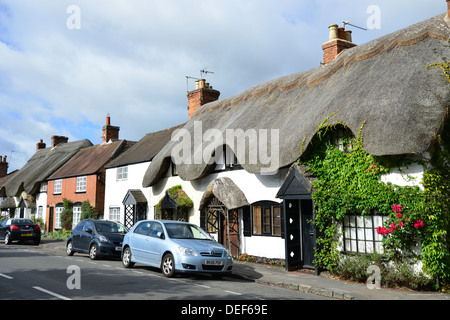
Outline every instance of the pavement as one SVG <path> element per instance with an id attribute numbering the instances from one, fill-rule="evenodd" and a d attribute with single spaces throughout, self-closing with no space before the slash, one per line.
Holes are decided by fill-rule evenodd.
<path id="1" fill-rule="evenodd" d="M 378 288 L 371 289 L 365 284 L 358 283 L 336 279 L 329 276 L 316 275 L 312 272 L 302 271 L 289 272 L 280 267 L 266 266 L 254 263 L 235 261 L 233 269 L 233 276 L 264 285 L 281 287 L 290 290 L 297 290 L 303 292 L 340 300 L 450 300 L 450 294 L 432 292 L 416 291 L 405 289 Z M 57 240 L 53 240 L 42 238 L 39 248 L 48 250 L 65 251 L 65 241 Z"/>

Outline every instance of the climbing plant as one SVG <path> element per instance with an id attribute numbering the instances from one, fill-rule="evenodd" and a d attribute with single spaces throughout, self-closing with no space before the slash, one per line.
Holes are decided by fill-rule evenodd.
<path id="1" fill-rule="evenodd" d="M 171 199 L 175 201 L 178 213 L 178 220 L 185 221 L 189 221 L 189 209 L 193 208 L 193 201 L 189 197 L 183 190 L 181 185 L 176 185 L 166 190 L 166 194 L 168 194 Z M 170 220 L 174 219 L 173 212 L 164 212 L 161 207 L 162 206 L 162 202 L 164 198 L 163 197 L 155 207 L 157 214 L 157 218 L 162 219 L 170 219 Z"/>
<path id="2" fill-rule="evenodd" d="M 308 149 L 298 161 L 308 166 L 310 171 L 317 179 L 313 184 L 314 191 L 312 196 L 316 206 L 315 223 L 318 234 L 316 253 L 316 265 L 332 270 L 340 261 L 340 253 L 338 249 L 339 237 L 342 231 L 338 227 L 347 213 L 355 213 L 361 215 L 378 214 L 390 217 L 384 226 L 379 226 L 377 232 L 383 235 L 384 254 L 390 260 L 398 263 L 422 261 L 426 272 L 443 283 L 448 282 L 450 273 L 449 244 L 449 195 L 450 185 L 449 169 L 450 163 L 449 150 L 449 130 L 445 130 L 442 135 L 437 137 L 430 159 L 421 161 L 425 168 L 434 168 L 426 171 L 424 182 L 425 190 L 410 186 L 400 186 L 380 181 L 381 175 L 390 172 L 391 168 L 407 165 L 409 157 L 376 157 L 369 154 L 363 148 L 362 126 L 356 138 L 344 124 L 328 126 L 323 122 Z M 340 142 L 336 143 L 336 134 L 339 130 L 344 132 Z M 422 253 L 412 249 L 422 246 Z"/>

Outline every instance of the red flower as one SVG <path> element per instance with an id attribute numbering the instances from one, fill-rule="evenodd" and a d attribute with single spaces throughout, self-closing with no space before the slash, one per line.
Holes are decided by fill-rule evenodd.
<path id="1" fill-rule="evenodd" d="M 402 214 L 398 212 L 397 215 L 396 213 L 397 218 L 401 218 L 402 216 Z"/>
<path id="2" fill-rule="evenodd" d="M 424 226 L 424 222 L 420 220 L 415 220 L 414 227 L 414 228 L 418 229 L 419 228 L 423 228 Z"/>
<path id="3" fill-rule="evenodd" d="M 394 212 L 401 212 L 402 206 L 403 205 L 393 205 L 392 208 Z"/>

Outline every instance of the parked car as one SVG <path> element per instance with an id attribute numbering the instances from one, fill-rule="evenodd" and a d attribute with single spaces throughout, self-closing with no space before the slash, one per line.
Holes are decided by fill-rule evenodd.
<path id="1" fill-rule="evenodd" d="M 90 258 L 94 260 L 101 256 L 121 257 L 122 243 L 124 236 L 128 231 L 126 227 L 120 223 L 106 220 L 100 220 L 86 219 L 79 222 L 75 228 L 72 231 L 71 235 L 66 244 L 66 251 L 67 255 L 72 256 L 75 252 L 88 253 Z"/>
<path id="2" fill-rule="evenodd" d="M 214 240 L 204 231 L 194 224 L 176 221 L 145 220 L 137 223 L 131 229 L 125 236 L 123 241 L 122 260 L 124 268 L 129 268 L 138 263 L 160 268 L 164 276 L 171 277 L 177 272 L 195 272 L 210 273 L 216 276 L 221 276 L 232 273 L 233 263 L 232 256 L 225 247 Z"/>
<path id="3" fill-rule="evenodd" d="M 0 225 L 0 239 L 4 239 L 6 246 L 17 240 L 20 241 L 26 241 L 30 240 L 34 242 L 35 246 L 39 244 L 41 239 L 41 233 L 40 226 L 34 223 L 31 219 L 19 218 L 11 218 L 3 221 Z"/>

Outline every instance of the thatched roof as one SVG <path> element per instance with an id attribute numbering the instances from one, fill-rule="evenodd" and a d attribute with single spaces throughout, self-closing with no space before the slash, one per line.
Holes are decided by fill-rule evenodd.
<path id="1" fill-rule="evenodd" d="M 230 178 L 226 177 L 222 177 L 214 180 L 210 183 L 204 193 L 200 202 L 200 206 L 199 210 L 201 210 L 208 204 L 212 197 L 216 197 L 220 202 L 226 206 L 228 210 L 231 210 L 250 205 L 246 197 L 242 191 Z"/>
<path id="2" fill-rule="evenodd" d="M 128 150 L 123 153 L 109 163 L 105 168 L 111 168 L 151 161 L 164 146 L 170 141 L 173 131 L 182 127 L 184 124 L 175 127 L 160 131 L 146 134 L 142 139 L 135 144 Z"/>
<path id="3" fill-rule="evenodd" d="M 92 146 L 92 144 L 88 139 L 83 140 L 58 144 L 56 147 L 52 148 L 39 149 L 28 161 L 23 168 L 19 170 L 16 174 L 3 185 L 0 190 L 0 196 L 19 196 L 24 191 L 29 194 L 34 194 L 39 188 L 41 183 L 47 180 L 47 178 L 51 175 L 75 155 L 80 150 L 87 147 Z"/>
<path id="4" fill-rule="evenodd" d="M 364 148 L 369 153 L 377 156 L 422 153 L 428 150 L 434 140 L 435 134 L 441 131 L 450 101 L 449 83 L 442 80 L 442 70 L 426 69 L 426 65 L 441 61 L 441 56 L 432 49 L 443 49 L 450 36 L 450 30 L 442 14 L 433 18 L 359 46 L 344 51 L 330 64 L 270 81 L 256 86 L 235 96 L 205 105 L 196 111 L 185 127 L 194 138 L 194 121 L 202 121 L 203 131 L 213 128 L 218 130 L 225 136 L 226 129 L 268 129 L 279 129 L 279 168 L 288 166 L 295 162 L 307 148 L 322 122 L 329 117 L 327 124 L 344 123 L 356 136 L 363 125 Z M 171 140 L 153 160 L 146 173 L 143 182 L 144 188 L 153 185 L 162 177 L 173 149 L 180 142 Z M 200 164 L 177 164 L 178 175 L 185 180 L 196 180 L 208 173 L 208 164 Z M 230 145 L 244 169 L 251 173 L 260 173 L 266 166 L 259 161 L 255 164 L 246 163 L 234 147 Z M 192 163 L 195 155 L 195 145 L 191 140 Z M 249 146 L 245 155 L 247 160 L 249 154 L 255 146 Z M 204 141 L 203 148 L 209 147 L 216 141 L 208 142 Z"/>
<path id="5" fill-rule="evenodd" d="M 65 164 L 47 179 L 51 180 L 92 174 L 96 173 L 112 159 L 117 156 L 123 151 L 127 144 L 127 140 L 120 140 L 111 143 L 95 145 L 96 146 L 90 146 L 81 150 Z"/>
<path id="6" fill-rule="evenodd" d="M 15 208 L 17 207 L 14 197 L 6 197 L 4 198 L 0 198 L 0 209 L 4 209 Z"/>

